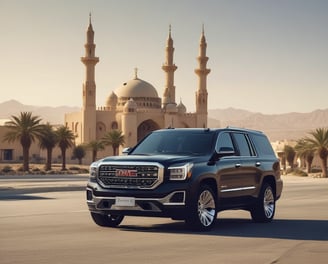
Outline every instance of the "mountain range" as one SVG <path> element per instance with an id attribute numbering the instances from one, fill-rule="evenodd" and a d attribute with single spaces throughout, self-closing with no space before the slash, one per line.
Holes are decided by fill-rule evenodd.
<path id="1" fill-rule="evenodd" d="M 208 127 L 212 128 L 217 127 L 227 127 L 227 126 L 248 128 L 262 131 L 266 133 L 271 141 L 284 140 L 296 140 L 307 135 L 308 132 L 320 127 L 328 127 L 328 108 L 323 110 L 317 110 L 307 113 L 296 113 L 296 112 L 281 114 L 263 114 L 259 112 L 251 112 L 246 110 L 231 108 L 225 109 L 212 109 L 208 110 Z M 65 113 L 75 112 L 80 111 L 80 107 L 61 106 L 57 107 L 39 106 L 25 105 L 15 100 L 11 100 L 1 103 L 0 104 L 0 119 L 10 119 L 12 115 L 17 115 L 21 112 L 33 112 L 33 114 L 52 124 L 64 124 L 64 119 Z"/>
<path id="2" fill-rule="evenodd" d="M 307 113 L 298 113 L 296 112 L 280 114 L 264 114 L 257 112 L 250 112 L 245 110 L 230 108 L 226 109 L 217 109 L 208 111 L 208 127 L 222 127 L 231 126 L 247 128 L 264 131 L 268 135 L 271 141 L 284 140 L 297 140 L 309 134 L 307 133 L 321 127 L 328 127 L 328 108 L 323 110 L 317 110 Z"/>
<path id="3" fill-rule="evenodd" d="M 20 112 L 31 112 L 35 115 L 39 116 L 43 120 L 52 124 L 64 124 L 64 118 L 66 113 L 75 112 L 81 109 L 78 107 L 61 106 L 57 107 L 41 106 L 26 105 L 19 102 L 15 100 L 10 100 L 0 103 L 0 119 L 9 119 L 13 116 L 19 115 Z"/>

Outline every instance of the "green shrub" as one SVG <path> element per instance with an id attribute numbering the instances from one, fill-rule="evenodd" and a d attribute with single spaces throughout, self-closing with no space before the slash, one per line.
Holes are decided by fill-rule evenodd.
<path id="1" fill-rule="evenodd" d="M 10 166 L 5 166 L 2 168 L 2 172 L 7 173 L 13 171 L 12 167 Z"/>
<path id="2" fill-rule="evenodd" d="M 73 166 L 69 168 L 69 170 L 78 171 L 80 170 L 80 168 L 76 166 Z"/>
<path id="3" fill-rule="evenodd" d="M 313 167 L 315 168 L 311 168 L 311 173 L 320 173 L 323 171 L 321 170 L 323 169 L 319 168 Z"/>
<path id="4" fill-rule="evenodd" d="M 293 175 L 305 177 L 309 175 L 304 171 L 300 169 L 297 169 L 297 168 L 293 170 L 292 173 Z"/>

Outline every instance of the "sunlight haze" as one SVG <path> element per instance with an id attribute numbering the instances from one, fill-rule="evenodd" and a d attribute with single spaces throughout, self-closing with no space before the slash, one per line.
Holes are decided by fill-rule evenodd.
<path id="1" fill-rule="evenodd" d="M 134 77 L 134 69 L 138 67 L 138 77 L 152 84 L 157 90 L 159 97 L 162 97 L 165 83 L 165 75 L 161 67 L 165 60 L 165 50 L 170 24 L 174 45 L 174 62 L 178 68 L 175 72 L 176 102 L 183 101 L 189 113 L 195 111 L 195 93 L 198 86 L 198 79 L 193 70 L 198 67 L 199 43 L 203 24 L 207 43 L 208 68 L 212 70 L 207 78 L 208 102 L 208 109 L 225 108 L 231 107 L 269 114 L 293 112 L 308 112 L 318 109 L 328 109 L 327 97 L 328 80 L 328 1 L 322 0 L 307 1 L 303 0 L 206 0 L 202 1 L 188 0 L 173 1 L 147 0 L 97 0 L 93 1 L 77 0 L 28 0 L 0 0 L 1 43 L 0 54 L 1 59 L 0 68 L 1 92 L 0 102 L 14 99 L 24 104 L 51 106 L 82 106 L 82 84 L 85 78 L 85 68 L 80 59 L 84 54 L 84 47 L 90 11 L 92 24 L 95 33 L 96 55 L 100 59 L 96 67 L 97 106 L 104 106 L 108 96 L 125 82 Z"/>

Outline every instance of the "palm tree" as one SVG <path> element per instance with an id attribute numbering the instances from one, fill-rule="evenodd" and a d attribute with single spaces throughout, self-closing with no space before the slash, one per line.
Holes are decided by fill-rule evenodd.
<path id="1" fill-rule="evenodd" d="M 298 140 L 296 145 L 295 146 L 295 150 L 297 154 L 298 157 L 304 160 L 305 160 L 307 170 L 307 174 L 311 172 L 312 163 L 314 158 L 315 149 L 306 141 L 307 140 L 303 138 L 299 140 Z"/>
<path id="2" fill-rule="evenodd" d="M 56 131 L 57 139 L 58 139 L 57 143 L 60 149 L 61 149 L 62 159 L 62 170 L 66 170 L 66 150 L 69 148 L 74 146 L 75 135 L 74 135 L 72 131 L 65 126 L 60 126 Z"/>
<path id="3" fill-rule="evenodd" d="M 117 130 L 113 130 L 111 131 L 106 133 L 103 138 L 102 140 L 105 145 L 109 145 L 112 146 L 113 151 L 113 155 L 115 156 L 117 155 L 117 151 L 119 147 L 119 146 L 123 146 L 125 143 L 124 134 L 123 136 L 122 131 Z"/>
<path id="4" fill-rule="evenodd" d="M 55 132 L 52 126 L 48 123 L 42 128 L 44 129 L 39 140 L 41 149 L 46 149 L 47 151 L 47 159 L 45 169 L 46 171 L 51 170 L 52 164 L 52 152 L 57 143 L 57 137 Z"/>
<path id="5" fill-rule="evenodd" d="M 4 141 L 11 142 L 19 141 L 23 149 L 23 171 L 29 171 L 29 150 L 32 143 L 41 136 L 43 130 L 43 126 L 44 125 L 40 124 L 41 120 L 39 116 L 32 116 L 32 112 L 21 112 L 19 116 L 12 116 L 10 121 L 8 122 L 6 126 L 9 130 L 4 137 Z"/>
<path id="6" fill-rule="evenodd" d="M 291 169 L 293 169 L 294 165 L 295 154 L 296 154 L 294 149 L 292 149 L 294 148 L 288 145 L 285 145 L 284 150 L 285 156 L 288 163 Z"/>
<path id="7" fill-rule="evenodd" d="M 85 148 L 83 145 L 79 145 L 75 147 L 74 146 L 73 152 L 73 156 L 78 159 L 79 163 L 80 166 L 82 164 L 82 160 L 85 156 L 86 155 Z"/>
<path id="8" fill-rule="evenodd" d="M 327 176 L 327 167 L 328 147 L 328 128 L 317 128 L 316 130 L 309 133 L 312 137 L 306 137 L 305 139 L 308 143 L 318 154 L 321 160 L 322 176 L 326 178 Z"/>
<path id="9" fill-rule="evenodd" d="M 104 149 L 104 145 L 102 141 L 94 140 L 90 141 L 87 145 L 86 143 L 87 150 L 88 149 L 92 151 L 92 162 L 94 162 L 97 158 L 97 154 L 99 150 L 103 150 Z"/>

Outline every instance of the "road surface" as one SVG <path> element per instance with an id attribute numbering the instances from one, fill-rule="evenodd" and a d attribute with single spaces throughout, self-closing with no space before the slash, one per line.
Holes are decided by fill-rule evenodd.
<path id="1" fill-rule="evenodd" d="M 49 264 L 85 263 L 89 264 L 98 263 L 131 263 L 135 264 L 144 263 L 173 263 L 177 264 L 188 263 L 222 263 L 232 264 L 247 263 L 258 264 L 284 263 L 288 264 L 299 263 L 327 263 L 328 259 L 328 179 L 314 179 L 291 177 L 284 177 L 285 184 L 282 197 L 277 203 L 276 219 L 270 224 L 257 224 L 251 222 L 249 213 L 241 211 L 230 211 L 219 213 L 216 227 L 211 232 L 199 233 L 192 232 L 186 229 L 183 222 L 162 218 L 126 217 L 119 228 L 102 228 L 95 225 L 90 218 L 85 201 L 85 192 L 77 190 L 70 191 L 35 193 L 31 192 L 27 193 L 21 192 L 11 195 L 2 191 L 0 198 L 0 263 Z"/>

